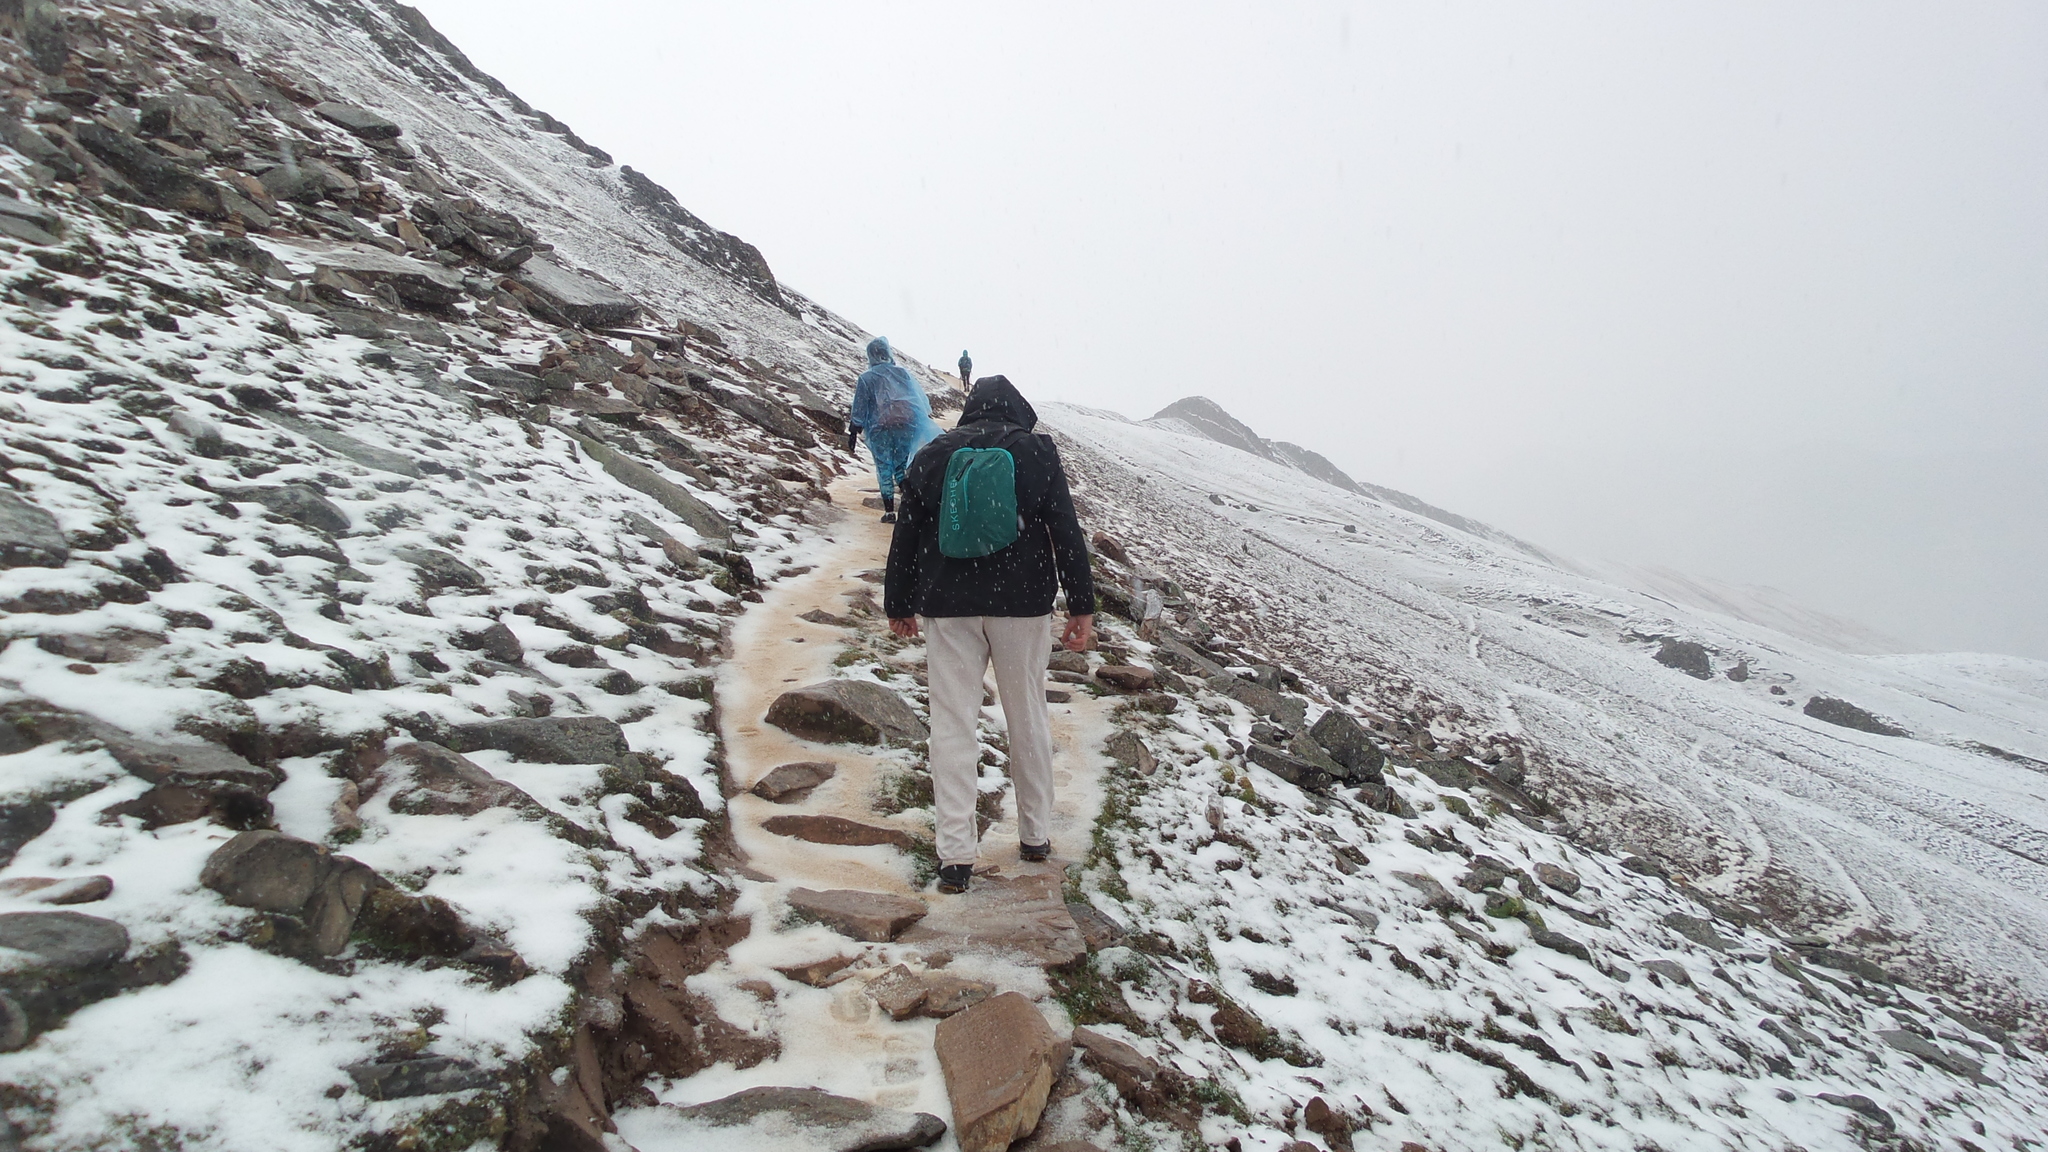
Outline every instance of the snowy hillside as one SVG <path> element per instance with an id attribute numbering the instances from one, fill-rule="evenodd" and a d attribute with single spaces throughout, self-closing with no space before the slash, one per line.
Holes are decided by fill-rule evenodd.
<path id="1" fill-rule="evenodd" d="M 1212 405 L 1149 422 L 1048 404 L 1098 548 L 1105 643 L 1050 667 L 1061 797 L 1054 862 L 1018 860 L 1000 709 L 983 714 L 984 871 L 966 898 L 933 892 L 922 648 L 888 634 L 872 586 L 886 541 L 839 429 L 866 333 L 776 280 L 767 260 L 473 68 L 413 10 L 384 0 L 206 0 L 201 9 L 30 2 L 0 21 L 0 1150 L 983 1148 L 1479 1148 L 2038 1148 L 2048 987 L 2048 667 L 1980 656 L 1853 657 L 1564 572 L 1535 548 L 1337 472 L 1309 449 L 1265 441 Z"/>

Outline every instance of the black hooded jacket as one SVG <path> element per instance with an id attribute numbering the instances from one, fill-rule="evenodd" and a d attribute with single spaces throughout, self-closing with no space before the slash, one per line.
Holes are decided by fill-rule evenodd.
<path id="1" fill-rule="evenodd" d="M 975 382 L 957 427 L 924 447 L 914 458 L 900 487 L 898 516 L 888 560 L 883 606 L 889 618 L 990 616 L 1027 617 L 1050 614 L 1059 588 L 1064 585 L 1069 615 L 1093 615 L 1095 607 L 1088 551 L 1057 450 L 1050 437 L 1034 433 L 1036 411 L 1003 376 L 991 376 Z M 1017 507 L 1024 524 L 1017 542 L 989 556 L 967 559 L 945 557 L 938 547 L 938 517 L 948 463 L 956 448 L 1007 447 L 1015 462 Z"/>

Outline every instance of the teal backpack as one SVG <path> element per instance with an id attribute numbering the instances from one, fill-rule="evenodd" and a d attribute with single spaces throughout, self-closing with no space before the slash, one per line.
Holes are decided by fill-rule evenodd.
<path id="1" fill-rule="evenodd" d="M 1015 486 L 1015 461 L 1008 449 L 1000 447 L 965 447 L 955 450 L 948 461 L 939 518 L 938 540 L 941 553 L 948 558 L 965 559 L 985 557 L 1008 547 L 1018 539 L 1020 532 Z"/>

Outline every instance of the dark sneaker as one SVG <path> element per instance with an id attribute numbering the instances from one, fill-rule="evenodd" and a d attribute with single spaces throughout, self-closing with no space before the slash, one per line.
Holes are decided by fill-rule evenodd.
<path id="1" fill-rule="evenodd" d="M 893 512 L 886 512 L 879 518 L 880 522 L 892 524 L 897 522 L 897 515 Z"/>
<path id="2" fill-rule="evenodd" d="M 968 890 L 972 874 L 972 865 L 956 864 L 942 866 L 939 871 L 937 889 L 941 894 L 961 894 Z"/>
<path id="3" fill-rule="evenodd" d="M 1051 853 L 1051 846 L 1049 842 L 1037 845 L 1027 844 L 1020 844 L 1020 854 L 1022 859 L 1027 862 L 1042 862 L 1048 859 Z"/>

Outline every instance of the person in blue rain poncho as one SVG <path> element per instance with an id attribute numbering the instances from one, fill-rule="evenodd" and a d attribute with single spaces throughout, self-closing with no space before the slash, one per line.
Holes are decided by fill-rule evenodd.
<path id="1" fill-rule="evenodd" d="M 857 380 L 848 426 L 848 449 L 853 451 L 861 434 L 866 436 L 874 463 L 884 510 L 881 521 L 895 523 L 895 492 L 916 452 L 943 431 L 931 418 L 928 395 L 906 369 L 895 363 L 887 338 L 877 337 L 866 345 L 868 367 Z"/>

